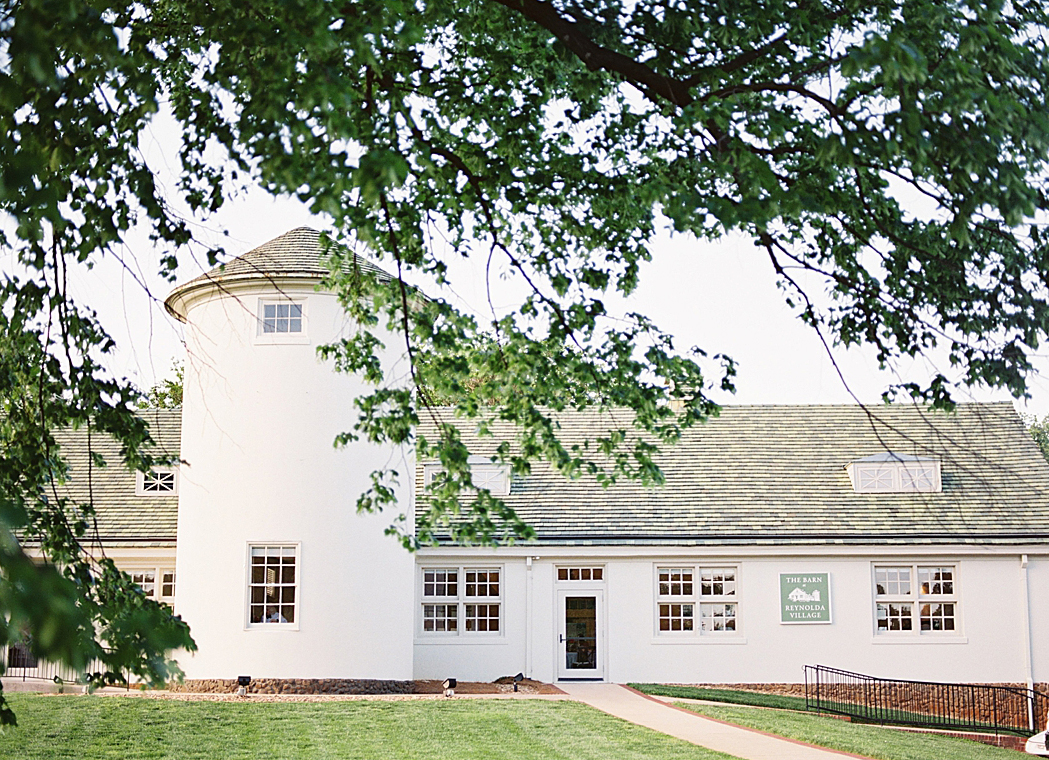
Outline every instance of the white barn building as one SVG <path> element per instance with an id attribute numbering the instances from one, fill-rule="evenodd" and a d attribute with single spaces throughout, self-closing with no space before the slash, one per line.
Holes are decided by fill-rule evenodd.
<path id="1" fill-rule="evenodd" d="M 817 663 L 888 678 L 1026 684 L 1049 682 L 1049 467 L 1009 404 L 964 404 L 950 417 L 911 407 L 783 406 L 729 407 L 660 456 L 667 483 L 659 489 L 626 482 L 605 490 L 586 477 L 568 483 L 542 465 L 521 479 L 490 463 L 493 442 L 462 431 L 479 463 L 474 470 L 537 530 L 536 541 L 494 549 L 443 544 L 410 554 L 384 532 L 394 515 L 357 515 L 355 503 L 373 469 L 389 465 L 403 474 L 399 501 L 410 521 L 430 463 L 414 461 L 412 453 L 359 442 L 337 450 L 331 441 L 355 422 L 352 400 L 364 385 L 318 358 L 316 348 L 354 330 L 333 295 L 322 290 L 317 232 L 299 228 L 174 291 L 166 304 L 186 326 L 187 355 L 183 410 L 148 413 L 160 446 L 181 447 L 177 477 L 132 475 L 110 472 L 106 504 L 99 500 L 100 528 L 113 557 L 188 621 L 200 651 L 179 659 L 188 678 L 337 678 L 490 680 L 520 672 L 533 679 L 719 683 L 800 682 L 803 665 Z M 580 440 L 603 423 L 599 415 L 568 413 L 559 418 L 566 440 Z M 407 372 L 394 336 L 383 359 L 391 379 Z"/>

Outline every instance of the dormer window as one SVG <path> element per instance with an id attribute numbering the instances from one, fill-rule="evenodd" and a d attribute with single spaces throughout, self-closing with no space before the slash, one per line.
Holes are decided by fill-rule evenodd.
<path id="1" fill-rule="evenodd" d="M 470 457 L 468 461 L 474 486 L 479 489 L 486 489 L 494 496 L 504 496 L 510 494 L 510 467 L 506 464 L 493 462 L 489 459 L 482 457 Z M 436 463 L 424 465 L 424 485 L 430 485 L 438 473 L 443 472 L 443 467 Z"/>
<path id="2" fill-rule="evenodd" d="M 136 496 L 169 496 L 177 494 L 177 470 L 173 468 L 155 468 L 147 472 L 136 472 Z"/>
<path id="3" fill-rule="evenodd" d="M 853 461 L 844 466 L 849 473 L 854 490 L 858 493 L 887 493 L 938 492 L 942 491 L 941 476 L 941 465 L 938 459 L 891 452 L 885 452 Z"/>

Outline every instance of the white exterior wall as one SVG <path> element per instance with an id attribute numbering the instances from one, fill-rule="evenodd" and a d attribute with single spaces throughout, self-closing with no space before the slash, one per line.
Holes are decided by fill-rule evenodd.
<path id="1" fill-rule="evenodd" d="M 1028 559 L 1028 590 L 1030 601 L 1032 665 L 1034 683 L 1049 683 L 1049 556 L 1040 556 L 1031 554 Z"/>
<path id="2" fill-rule="evenodd" d="M 450 677 L 479 681 L 492 681 L 497 678 L 526 671 L 527 665 L 525 658 L 528 630 L 527 620 L 529 611 L 523 602 L 527 599 L 527 568 L 523 557 L 483 564 L 487 568 L 499 569 L 502 575 L 504 605 L 500 633 L 471 635 L 426 634 L 422 630 L 422 602 L 413 605 L 413 629 L 415 637 L 415 679 L 442 679 Z M 430 567 L 457 567 L 455 558 L 443 558 L 437 563 L 426 563 Z M 421 598 L 421 571 L 417 576 L 416 600 Z M 468 565 L 477 566 L 476 561 L 467 561 Z M 517 603 L 505 603 L 514 599 Z"/>
<path id="3" fill-rule="evenodd" d="M 314 291 L 312 281 L 280 281 L 280 294 L 305 301 L 307 342 L 268 345 L 256 340 L 259 297 L 279 295 L 275 286 L 265 283 L 225 284 L 233 293 L 211 289 L 204 299 L 189 297 L 179 505 L 176 610 L 190 624 L 199 652 L 178 658 L 188 678 L 278 677 L 411 678 L 412 631 L 413 562 L 411 556 L 383 531 L 396 515 L 357 515 L 356 498 L 370 486 L 369 472 L 389 466 L 401 473 L 400 503 L 407 506 L 413 470 L 405 453 L 358 442 L 342 450 L 333 449 L 335 434 L 351 429 L 356 417 L 352 401 L 364 388 L 357 378 L 336 372 L 316 355 L 317 347 L 353 329 L 333 295 Z M 248 581 L 249 543 L 297 544 L 299 548 L 297 621 L 291 626 L 248 626 Z M 392 338 L 385 360 L 388 378 L 399 375 L 397 343 Z"/>
<path id="4" fill-rule="evenodd" d="M 1018 550 L 962 547 L 952 551 L 919 546 L 910 552 L 900 547 L 864 550 L 831 548 L 791 555 L 775 549 L 750 549 L 744 554 L 721 548 L 684 554 L 681 549 L 645 550 L 586 549 L 584 554 L 546 547 L 535 549 L 530 571 L 525 569 L 524 549 L 511 548 L 452 557 L 452 549 L 425 550 L 417 561 L 419 569 L 448 561 L 466 566 L 491 565 L 493 555 L 507 568 L 505 628 L 499 645 L 471 642 L 464 634 L 440 643 L 422 634 L 416 619 L 416 678 L 456 677 L 465 680 L 485 680 L 522 671 L 540 681 L 557 681 L 558 589 L 573 586 L 555 581 L 557 565 L 603 566 L 606 610 L 599 650 L 606 657 L 604 679 L 614 682 L 747 683 L 804 681 L 803 665 L 819 664 L 882 677 L 918 680 L 1025 683 L 1028 679 L 1025 645 L 1021 558 Z M 948 564 L 955 567 L 958 629 L 955 633 L 894 636 L 876 633 L 873 565 Z M 687 564 L 738 568 L 738 632 L 734 634 L 685 636 L 657 632 L 656 568 Z M 830 573 L 832 624 L 781 624 L 779 574 Z M 1042 548 L 1029 560 L 1035 681 L 1049 680 L 1049 612 L 1038 600 L 1049 587 L 1049 563 Z M 516 629 L 521 616 L 530 608 L 530 631 Z M 531 600 L 522 574 L 532 574 Z M 593 583 L 575 588 L 597 588 Z"/>

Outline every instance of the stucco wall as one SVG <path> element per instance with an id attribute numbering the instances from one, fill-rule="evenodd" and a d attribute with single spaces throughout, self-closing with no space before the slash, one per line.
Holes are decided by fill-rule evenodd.
<path id="1" fill-rule="evenodd" d="M 606 658 L 605 679 L 615 682 L 636 681 L 730 683 L 803 681 L 803 665 L 820 664 L 883 677 L 935 681 L 1026 682 L 1020 556 L 967 549 L 961 552 L 887 549 L 852 555 L 820 550 L 807 556 L 761 555 L 761 549 L 749 549 L 746 555 L 671 553 L 639 557 L 587 555 L 544 558 L 535 560 L 527 571 L 524 558 L 500 549 L 509 581 L 505 590 L 506 628 L 501 645 L 470 645 L 463 635 L 453 644 L 433 644 L 416 634 L 416 677 L 490 678 L 519 670 L 518 662 L 531 662 L 530 676 L 542 680 L 556 680 L 558 591 L 554 570 L 558 564 L 603 564 L 606 613 L 600 647 Z M 874 564 L 952 564 L 956 569 L 958 629 L 954 634 L 890 636 L 876 633 L 872 570 Z M 707 636 L 670 636 L 656 632 L 655 568 L 695 561 L 714 566 L 732 565 L 738 568 L 738 633 Z M 780 623 L 779 573 L 830 573 L 833 623 L 789 625 Z M 1033 636 L 1036 676 L 1049 666 L 1049 616 L 1035 604 Z M 1043 559 L 1031 562 L 1032 597 L 1038 598 L 1037 588 L 1049 588 L 1049 564 Z M 531 653 L 525 632 L 516 629 L 526 605 L 526 574 L 532 573 Z M 441 561 L 441 550 L 434 550 L 418 559 L 419 567 Z"/>
<path id="2" fill-rule="evenodd" d="M 1028 586 L 1030 598 L 1031 629 L 1033 672 L 1035 682 L 1049 682 L 1049 557 L 1045 556 L 1029 555 L 1028 574 Z"/>
<path id="3" fill-rule="evenodd" d="M 388 465 L 401 473 L 401 503 L 407 505 L 412 470 L 404 453 L 359 442 L 339 451 L 331 445 L 337 433 L 350 429 L 356 417 L 352 402 L 362 386 L 355 378 L 335 372 L 317 357 L 316 346 L 352 329 L 333 296 L 315 292 L 309 283 L 280 282 L 281 294 L 306 300 L 307 342 L 272 345 L 256 341 L 258 297 L 278 295 L 272 284 L 219 292 L 189 307 L 179 512 L 176 609 L 189 623 L 200 652 L 180 658 L 188 678 L 270 677 L 403 678 L 411 677 L 411 642 L 413 579 L 411 556 L 383 532 L 395 515 L 359 516 L 354 505 L 358 495 L 369 487 L 369 472 Z M 249 628 L 247 614 L 248 544 L 267 542 L 299 545 L 299 607 L 294 629 L 269 626 Z M 385 359 L 389 378 L 399 377 L 398 348 L 393 338 Z"/>

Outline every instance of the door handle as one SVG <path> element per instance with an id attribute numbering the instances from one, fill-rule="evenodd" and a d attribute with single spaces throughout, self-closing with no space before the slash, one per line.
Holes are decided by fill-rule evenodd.
<path id="1" fill-rule="evenodd" d="M 559 643 L 563 643 L 565 642 L 565 638 L 563 634 L 559 634 Z"/>

